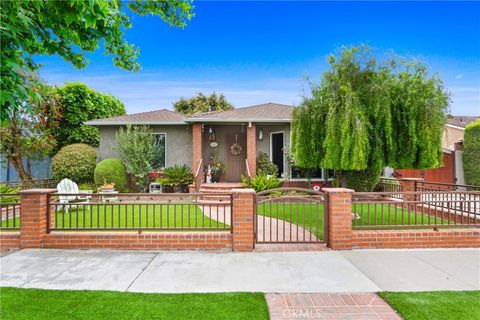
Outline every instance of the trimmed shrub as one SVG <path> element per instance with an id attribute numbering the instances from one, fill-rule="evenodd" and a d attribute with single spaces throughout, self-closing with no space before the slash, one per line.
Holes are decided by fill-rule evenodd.
<path id="1" fill-rule="evenodd" d="M 381 169 L 375 168 L 369 168 L 365 170 L 353 171 L 343 171 L 341 175 L 345 177 L 346 185 L 347 187 L 354 190 L 358 192 L 370 192 L 374 190 L 379 181 L 380 176 L 381 172 Z"/>
<path id="2" fill-rule="evenodd" d="M 242 182 L 243 186 L 248 188 L 252 188 L 256 191 L 254 192 L 259 192 L 271 189 L 279 188 L 282 184 L 282 181 L 275 176 L 260 175 L 256 175 L 256 176 L 250 179 L 244 176 L 242 176 Z"/>
<path id="3" fill-rule="evenodd" d="M 463 160 L 464 172 L 465 180 L 466 184 L 475 185 L 480 185 L 480 120 L 478 120 L 466 126 L 464 133 L 464 140 L 463 142 L 464 150 L 462 158 Z"/>
<path id="4" fill-rule="evenodd" d="M 278 169 L 277 165 L 272 162 L 267 154 L 263 152 L 259 152 L 257 156 L 256 162 L 257 174 L 260 175 L 270 175 L 277 176 L 278 170 Z"/>
<path id="5" fill-rule="evenodd" d="M 110 158 L 109 159 L 105 159 L 98 163 L 95 168 L 94 175 L 95 184 L 98 186 L 102 185 L 104 182 L 111 183 L 115 183 L 115 189 L 120 192 L 128 192 L 128 177 L 127 173 L 126 168 L 122 160 L 118 159 Z"/>
<path id="6" fill-rule="evenodd" d="M 93 182 L 95 166 L 96 166 L 96 161 L 97 155 L 94 147 L 84 144 L 72 144 L 62 148 L 52 159 L 52 165 L 51 163 L 53 178 L 60 181 L 65 178 L 67 178 L 77 183 L 77 184 L 87 182 Z"/>

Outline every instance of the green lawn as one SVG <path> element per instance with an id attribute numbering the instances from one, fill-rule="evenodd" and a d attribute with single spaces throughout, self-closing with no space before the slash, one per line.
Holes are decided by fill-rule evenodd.
<path id="1" fill-rule="evenodd" d="M 142 204 L 137 205 L 114 204 L 110 205 L 95 205 L 87 206 L 91 209 L 87 211 L 83 205 L 79 205 L 78 212 L 75 206 L 72 206 L 68 213 L 64 213 L 61 209 L 55 216 L 55 228 L 103 228 L 107 229 L 112 228 L 135 228 L 139 227 L 146 228 L 226 228 L 230 226 L 209 218 L 202 213 L 201 208 L 195 205 L 183 204 L 148 204 L 150 205 Z M 6 226 L 6 221 L 2 221 L 2 226 Z M 16 224 L 20 225 L 17 217 Z"/>
<path id="2" fill-rule="evenodd" d="M 445 291 L 443 292 L 403 292 L 399 293 L 387 292 L 382 292 L 378 294 L 389 303 L 405 320 L 455 320 L 459 319 L 464 320 L 476 320 L 480 319 L 480 291 L 463 291 L 449 292 Z"/>
<path id="3" fill-rule="evenodd" d="M 0 288 L 1 305 L 0 310 L 0 319 L 33 320 L 39 319 L 60 320 L 66 319 L 84 320 L 104 319 L 127 320 L 168 319 L 190 319 L 194 320 L 211 319 L 269 319 L 268 308 L 263 293 L 176 294 L 155 294 L 133 293 L 101 291 L 66 291 L 32 289 Z"/>
<path id="4" fill-rule="evenodd" d="M 319 239 L 323 239 L 323 204 L 296 203 L 291 205 L 278 203 L 262 203 L 257 206 L 257 211 L 259 215 L 281 219 L 302 226 L 307 230 L 316 235 Z M 380 205 L 377 206 L 377 215 L 374 215 L 374 204 L 359 204 L 353 206 L 352 210 L 361 217 L 352 222 L 354 226 L 379 225 L 412 225 L 416 223 L 421 224 L 434 223 L 435 217 L 413 212 L 391 205 L 384 205 L 382 217 Z M 437 219 L 437 223 L 442 223 L 442 219 Z M 443 220 L 444 224 L 449 221 Z"/>

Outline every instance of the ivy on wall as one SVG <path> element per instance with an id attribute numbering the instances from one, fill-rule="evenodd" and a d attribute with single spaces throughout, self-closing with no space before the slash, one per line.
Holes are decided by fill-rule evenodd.
<path id="1" fill-rule="evenodd" d="M 462 158 L 463 160 L 465 180 L 467 184 L 476 185 L 480 186 L 480 163 L 479 159 L 480 153 L 480 119 L 466 126 L 464 133 L 464 140 L 463 142 L 464 150 Z"/>

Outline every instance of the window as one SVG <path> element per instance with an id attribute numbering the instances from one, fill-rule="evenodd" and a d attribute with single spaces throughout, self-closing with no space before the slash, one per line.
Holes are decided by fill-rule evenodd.
<path id="1" fill-rule="evenodd" d="M 165 167 L 166 161 L 166 134 L 164 133 L 154 133 L 155 139 L 155 144 L 157 148 L 157 151 L 155 159 L 153 163 L 153 168 L 156 169 L 160 168 Z"/>
<path id="2" fill-rule="evenodd" d="M 291 175 L 292 179 L 307 179 L 309 178 L 313 180 L 327 180 L 333 178 L 333 170 L 323 169 L 322 168 L 308 169 L 292 166 L 291 169 Z"/>

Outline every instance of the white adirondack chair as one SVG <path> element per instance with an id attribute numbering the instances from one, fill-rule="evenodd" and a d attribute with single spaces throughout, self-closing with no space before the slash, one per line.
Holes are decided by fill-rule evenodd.
<path id="1" fill-rule="evenodd" d="M 65 213 L 69 213 L 68 212 L 70 206 L 66 205 L 72 203 L 89 203 L 91 196 L 87 196 L 92 191 L 81 191 L 76 183 L 69 179 L 65 178 L 58 183 L 57 188 L 57 192 L 60 194 L 69 194 L 69 193 L 73 194 L 72 196 L 64 195 L 59 196 L 59 202 L 66 206 L 57 206 L 57 210 L 63 207 Z M 79 196 L 80 193 L 84 193 L 85 195 Z M 87 211 L 90 206 L 86 206 Z"/>

